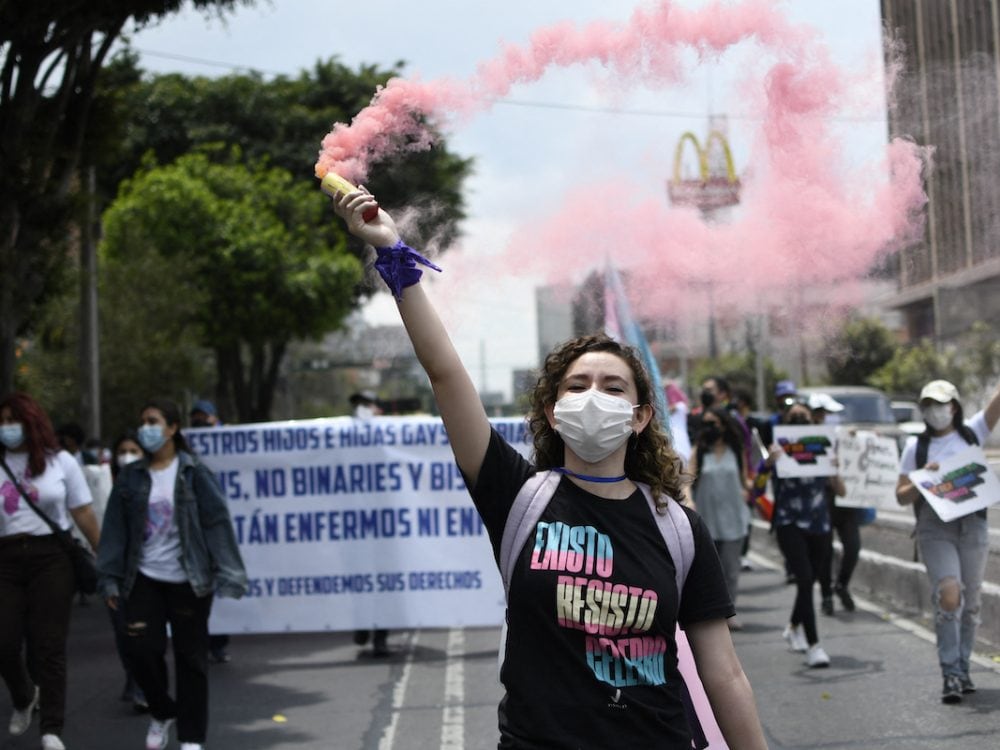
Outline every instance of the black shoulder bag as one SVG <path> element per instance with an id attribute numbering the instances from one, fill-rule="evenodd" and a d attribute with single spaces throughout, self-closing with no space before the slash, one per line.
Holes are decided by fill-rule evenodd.
<path id="1" fill-rule="evenodd" d="M 69 556 L 72 564 L 76 589 L 82 594 L 92 594 L 96 592 L 97 586 L 97 579 L 96 560 L 94 554 L 69 532 L 60 528 L 31 500 L 2 457 L 0 457 L 0 464 L 7 475 L 17 488 L 29 507 L 49 526 L 58 541 Z"/>

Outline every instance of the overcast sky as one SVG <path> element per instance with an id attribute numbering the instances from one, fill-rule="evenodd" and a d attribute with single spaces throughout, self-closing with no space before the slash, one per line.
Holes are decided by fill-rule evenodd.
<path id="1" fill-rule="evenodd" d="M 506 100 L 466 122 L 456 123 L 447 136 L 449 149 L 475 159 L 475 174 L 467 183 L 468 216 L 460 245 L 440 260 L 446 271 L 432 286 L 461 353 L 481 389 L 509 391 L 511 369 L 537 366 L 534 285 L 546 280 L 510 269 L 509 278 L 475 278 L 476 259 L 502 252 L 515 230 L 546 210 L 546 204 L 585 179 L 625 172 L 644 181 L 651 194 L 665 195 L 664 183 L 672 167 L 674 146 L 683 131 L 704 132 L 708 112 L 727 113 L 737 169 L 744 169 L 753 126 L 740 102 L 741 68 L 753 64 L 755 52 L 743 49 L 716 62 L 693 67 L 687 84 L 653 91 L 641 88 L 609 91 L 594 64 L 552 71 L 536 84 L 517 86 Z M 511 0 L 501 3 L 473 3 L 466 0 L 367 0 L 358 4 L 331 0 L 276 0 L 241 9 L 222 22 L 188 10 L 133 36 L 145 70 L 212 76 L 247 67 L 268 74 L 293 75 L 332 55 L 352 68 L 364 63 L 386 66 L 404 60 L 406 77 L 464 79 L 474 75 L 478 64 L 495 56 L 502 42 L 525 44 L 534 30 L 562 21 L 582 23 L 597 19 L 623 23 L 642 2 L 619 0 Z M 881 58 L 879 0 L 791 0 L 780 4 L 791 19 L 812 25 L 835 59 L 854 65 L 867 59 L 876 70 Z M 868 116 L 844 122 L 861 160 L 885 145 L 884 103 L 875 101 Z M 395 309 L 385 294 L 365 312 L 372 322 L 395 322 Z M 701 7 L 709 3 L 685 0 L 678 5 Z"/>

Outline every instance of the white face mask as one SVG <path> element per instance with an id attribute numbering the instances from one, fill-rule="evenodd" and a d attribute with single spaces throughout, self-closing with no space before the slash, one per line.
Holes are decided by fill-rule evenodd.
<path id="1" fill-rule="evenodd" d="M 939 403 L 921 408 L 922 415 L 925 421 L 932 429 L 939 430 L 943 430 L 952 424 L 953 418 L 952 403 L 941 404 Z"/>
<path id="2" fill-rule="evenodd" d="M 6 448 L 13 450 L 20 446 L 24 440 L 23 424 L 14 422 L 16 423 L 5 424 L 0 427 L 0 440 Z"/>
<path id="3" fill-rule="evenodd" d="M 129 464 L 141 458 L 140 454 L 128 452 L 117 454 L 116 461 L 119 468 L 123 468 Z"/>
<path id="4" fill-rule="evenodd" d="M 359 404 L 354 410 L 354 417 L 360 419 L 364 420 L 373 418 L 376 414 L 374 407 Z"/>
<path id="5" fill-rule="evenodd" d="M 567 394 L 557 401 L 554 408 L 555 427 L 570 450 L 585 462 L 594 463 L 602 460 L 622 446 L 633 432 L 632 425 L 634 407 L 625 399 L 591 389 L 583 392 Z"/>

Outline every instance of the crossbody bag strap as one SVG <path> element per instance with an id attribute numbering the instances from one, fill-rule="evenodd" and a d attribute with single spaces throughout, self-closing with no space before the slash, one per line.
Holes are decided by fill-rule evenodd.
<path id="1" fill-rule="evenodd" d="M 51 518 L 35 505 L 26 492 L 21 484 L 16 478 L 3 457 L 0 457 L 0 464 L 5 472 L 26 502 L 29 507 L 47 524 L 54 534 L 59 534 L 65 531 L 57 526 Z"/>

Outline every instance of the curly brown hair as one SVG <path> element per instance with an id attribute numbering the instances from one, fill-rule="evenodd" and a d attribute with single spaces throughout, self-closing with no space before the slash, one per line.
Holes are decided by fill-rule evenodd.
<path id="1" fill-rule="evenodd" d="M 629 366 L 636 384 L 639 404 L 648 404 L 654 413 L 654 417 L 642 432 L 629 438 L 625 461 L 625 472 L 630 479 L 648 484 L 661 512 L 666 509 L 663 494 L 676 499 L 681 497 L 685 480 L 680 459 L 672 448 L 661 423 L 657 420 L 651 380 L 636 351 L 601 333 L 579 337 L 563 343 L 546 357 L 541 373 L 532 393 L 528 421 L 533 438 L 535 466 L 541 470 L 563 466 L 565 446 L 559 433 L 550 426 L 545 409 L 556 402 L 559 385 L 571 365 L 582 355 L 591 352 L 608 352 L 620 358 Z"/>

